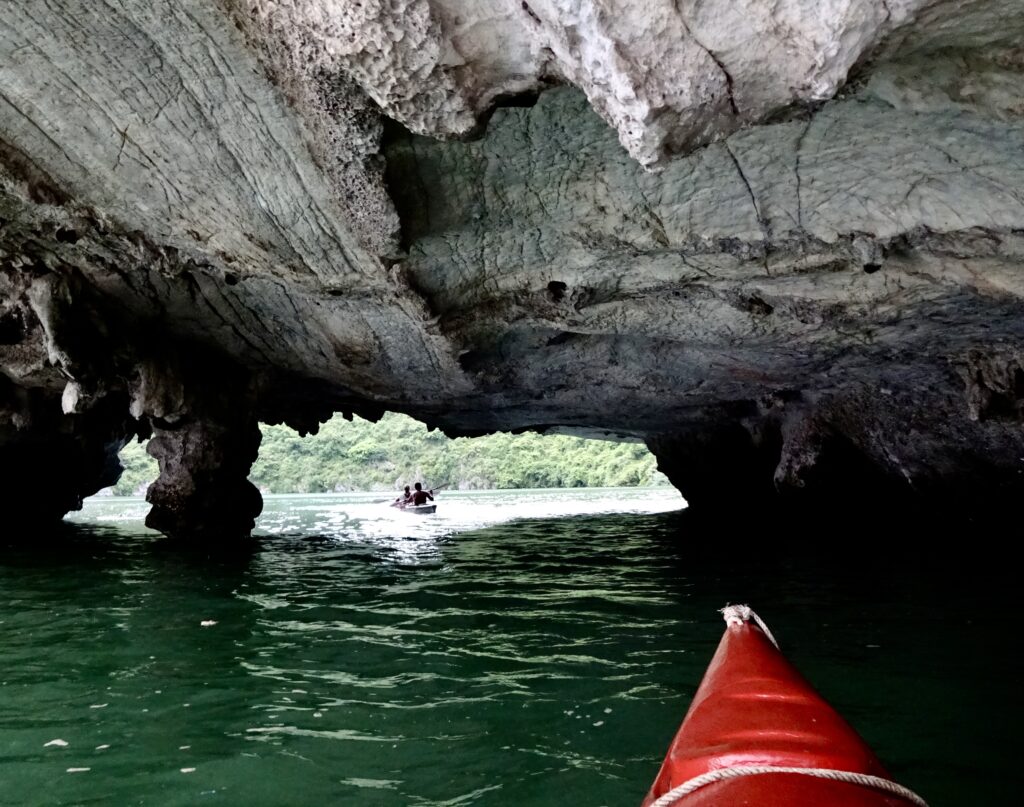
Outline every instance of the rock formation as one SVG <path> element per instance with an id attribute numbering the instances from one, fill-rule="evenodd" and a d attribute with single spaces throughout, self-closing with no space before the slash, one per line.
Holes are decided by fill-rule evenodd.
<path id="1" fill-rule="evenodd" d="M 647 0 L 363 0 L 118 0 L 14 0 L 0 5 L 0 494 L 10 511 L 59 516 L 117 477 L 116 451 L 130 438 L 150 435 L 162 476 L 150 490 L 151 524 L 171 534 L 217 538 L 247 534 L 261 503 L 245 478 L 259 446 L 258 421 L 285 422 L 310 432 L 333 412 L 404 411 L 455 435 L 506 429 L 566 430 L 646 441 L 696 510 L 727 501 L 815 503 L 869 490 L 902 499 L 947 496 L 988 509 L 1008 506 L 1024 489 L 1024 9 L 1022 0 Z"/>

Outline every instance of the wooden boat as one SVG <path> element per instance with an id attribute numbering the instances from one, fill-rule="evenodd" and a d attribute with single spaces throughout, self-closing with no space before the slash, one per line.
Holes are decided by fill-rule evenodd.
<path id="1" fill-rule="evenodd" d="M 889 807 L 928 806 L 919 796 L 892 781 L 886 770 L 861 738 L 784 658 L 765 624 L 746 605 L 725 608 L 726 632 L 642 807 Z"/>
<path id="2" fill-rule="evenodd" d="M 420 515 L 433 514 L 436 512 L 437 504 L 426 504 L 417 506 L 413 505 L 408 505 L 404 507 L 400 508 L 402 512 Z"/>

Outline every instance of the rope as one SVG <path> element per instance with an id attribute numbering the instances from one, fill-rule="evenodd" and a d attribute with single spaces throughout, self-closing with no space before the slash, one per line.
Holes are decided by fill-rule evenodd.
<path id="1" fill-rule="evenodd" d="M 914 792 L 894 782 L 880 777 L 840 770 L 791 767 L 751 766 L 742 766 L 715 770 L 694 778 L 668 792 L 650 804 L 649 807 L 670 807 L 682 798 L 707 785 L 720 781 L 747 776 L 767 774 L 799 774 L 828 780 L 854 784 L 886 792 L 904 799 L 920 807 L 928 807 L 927 803 Z"/>
<path id="2" fill-rule="evenodd" d="M 859 785 L 892 794 L 920 807 L 928 807 L 927 803 L 914 792 L 885 778 L 854 772 L 830 769 L 772 766 L 737 766 L 714 770 L 696 777 L 669 791 L 650 804 L 649 807 L 670 807 L 684 797 L 712 783 L 746 776 L 772 774 L 795 774 Z M 763 620 L 748 605 L 728 605 L 721 610 L 727 626 L 742 625 L 752 620 L 778 650 L 777 641 Z"/>
<path id="3" fill-rule="evenodd" d="M 728 605 L 721 610 L 727 626 L 740 625 L 752 620 L 758 626 L 777 649 L 779 649 L 779 645 L 774 636 L 764 621 L 747 605 Z"/>

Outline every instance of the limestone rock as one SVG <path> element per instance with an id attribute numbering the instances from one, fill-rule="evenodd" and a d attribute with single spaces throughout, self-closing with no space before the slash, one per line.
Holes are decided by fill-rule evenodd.
<path id="1" fill-rule="evenodd" d="M 154 525 L 177 535 L 234 536 L 249 530 L 260 500 L 245 478 L 258 446 L 257 421 L 286 422 L 311 432 L 333 412 L 405 411 L 457 435 L 505 429 L 575 430 L 645 439 L 695 508 L 733 497 L 825 501 L 859 483 L 890 496 L 958 494 L 988 508 L 1014 501 L 1022 486 L 1024 313 L 1024 9 L 1019 0 L 705 0 L 480 0 L 221 0 L 131 0 L 102 6 L 80 0 L 0 3 L 0 457 L 4 495 L 19 497 L 53 464 L 63 464 L 46 509 L 59 515 L 117 474 L 114 455 L 127 438 L 153 433 L 162 476 L 152 491 Z"/>
<path id="2" fill-rule="evenodd" d="M 226 541 L 249 535 L 262 508 L 262 500 L 258 490 L 246 477 L 257 455 L 261 435 L 253 416 L 225 420 L 214 418 L 204 413 L 204 417 L 180 425 L 173 429 L 156 428 L 146 450 L 160 463 L 160 476 L 147 490 L 147 499 L 153 506 L 146 519 L 146 525 L 170 536 L 198 540 Z"/>
<path id="3" fill-rule="evenodd" d="M 357 5 L 332 0 L 248 0 L 247 11 L 306 66 L 349 74 L 386 113 L 419 134 L 442 136 L 469 135 L 497 99 L 536 91 L 552 81 L 568 81 L 583 90 L 595 110 L 617 130 L 622 145 L 643 165 L 657 165 L 672 155 L 707 142 L 797 104 L 812 104 L 833 98 L 853 69 L 881 52 L 890 56 L 960 45 L 989 47 L 1017 43 L 1022 32 L 1017 0 L 838 0 L 762 2 L 758 0 L 529 0 L 400 0 L 368 0 Z"/>

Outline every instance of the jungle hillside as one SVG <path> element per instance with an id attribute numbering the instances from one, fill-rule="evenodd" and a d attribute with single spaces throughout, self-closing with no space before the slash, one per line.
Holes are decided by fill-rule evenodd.
<path id="1" fill-rule="evenodd" d="M 451 439 L 407 416 L 391 413 L 374 423 L 358 418 L 348 421 L 339 415 L 322 425 L 318 434 L 304 437 L 286 426 L 261 426 L 263 437 L 258 458 L 249 477 L 264 493 L 314 493 L 397 489 L 421 480 L 428 487 L 447 485 L 453 490 L 666 485 L 666 478 L 657 471 L 655 459 L 642 443 L 620 443 L 558 435 L 500 433 L 482 437 Z M 141 495 L 158 474 L 157 462 L 146 453 L 145 444 L 131 443 L 120 454 L 125 470 L 112 492 L 116 495 Z"/>

